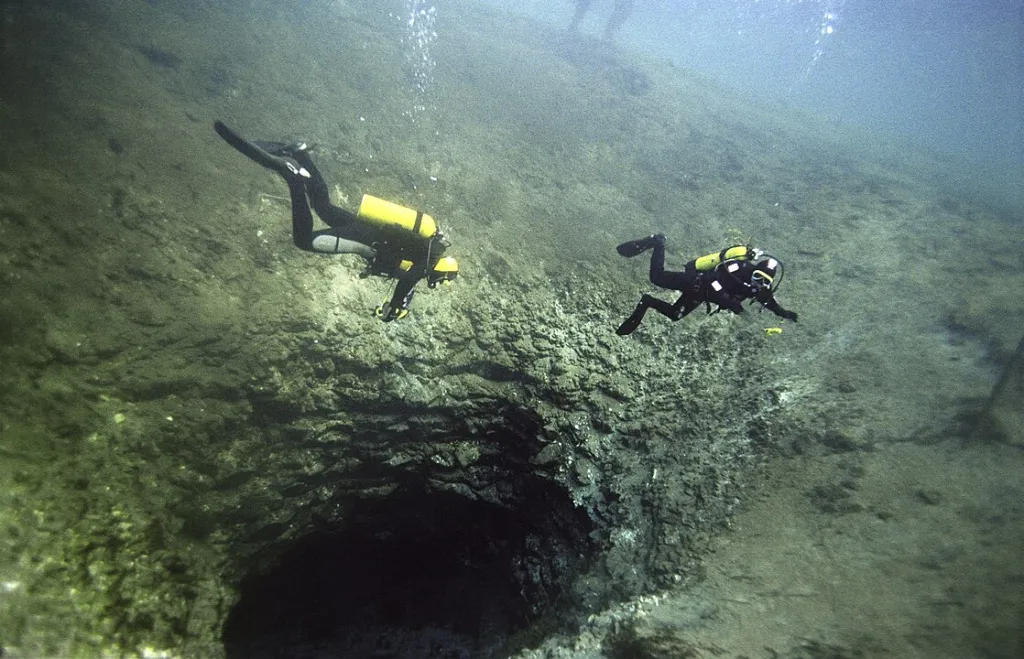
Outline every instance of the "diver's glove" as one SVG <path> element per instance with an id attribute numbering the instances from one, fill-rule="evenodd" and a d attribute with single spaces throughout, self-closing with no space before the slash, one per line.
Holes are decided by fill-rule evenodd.
<path id="1" fill-rule="evenodd" d="M 377 318 L 384 322 L 389 322 L 405 318 L 409 312 L 409 306 L 413 297 L 414 291 L 410 291 L 410 293 L 403 299 L 399 305 L 395 305 L 386 299 L 375 309 L 374 314 Z"/>
<path id="2" fill-rule="evenodd" d="M 394 308 L 390 303 L 384 303 L 376 308 L 374 313 L 377 318 L 384 322 L 389 322 L 401 319 L 408 315 L 409 311 L 407 307 Z"/>
<path id="3" fill-rule="evenodd" d="M 797 312 L 791 311 L 784 311 L 779 315 L 784 319 L 789 320 L 793 322 L 797 322 L 798 316 Z"/>

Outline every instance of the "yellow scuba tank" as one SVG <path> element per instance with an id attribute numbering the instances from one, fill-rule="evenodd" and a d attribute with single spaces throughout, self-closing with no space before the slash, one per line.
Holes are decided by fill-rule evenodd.
<path id="1" fill-rule="evenodd" d="M 733 260 L 748 260 L 754 258 L 754 251 L 751 247 L 744 245 L 739 245 L 724 249 L 720 252 L 710 254 L 700 257 L 695 260 L 695 266 L 698 271 L 708 271 L 713 269 L 724 261 Z"/>
<path id="2" fill-rule="evenodd" d="M 433 218 L 429 215 L 364 193 L 356 214 L 361 219 L 379 224 L 396 227 L 410 231 L 426 239 L 432 238 L 437 232 L 437 227 Z"/>

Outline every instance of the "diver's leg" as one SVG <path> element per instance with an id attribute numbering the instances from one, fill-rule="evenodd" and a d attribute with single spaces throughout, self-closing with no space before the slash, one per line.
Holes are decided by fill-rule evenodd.
<path id="1" fill-rule="evenodd" d="M 277 154 L 275 149 L 268 150 L 269 143 L 262 143 L 246 140 L 219 121 L 215 121 L 214 126 L 215 130 L 229 145 L 259 164 L 275 171 L 282 175 L 288 184 L 292 209 L 293 241 L 297 247 L 306 251 L 314 251 L 313 244 L 314 239 L 313 218 L 306 192 L 306 183 L 311 173 L 293 159 Z"/>
<path id="2" fill-rule="evenodd" d="M 293 241 L 296 246 L 306 251 L 335 254 L 346 253 L 358 254 L 371 261 L 377 252 L 369 245 L 342 237 L 335 229 L 312 231 L 314 223 L 303 180 L 293 176 L 288 181 L 292 204 Z"/>
<path id="3" fill-rule="evenodd" d="M 660 240 L 656 240 L 653 249 L 649 272 L 649 278 L 652 283 L 662 288 L 678 290 L 683 290 L 687 280 L 687 276 L 685 271 L 666 271 L 664 267 L 665 254 L 664 237 Z"/>
<path id="4" fill-rule="evenodd" d="M 616 0 L 604 32 L 604 37 L 606 41 L 612 41 L 618 31 L 631 15 L 633 7 L 633 0 Z"/>
<path id="5" fill-rule="evenodd" d="M 615 330 L 615 334 L 622 337 L 632 334 L 640 324 L 647 309 L 652 309 L 669 316 L 672 312 L 672 305 L 665 301 L 656 298 L 645 293 L 631 315 Z"/>
<path id="6" fill-rule="evenodd" d="M 306 182 L 306 188 L 312 207 L 325 223 L 334 228 L 340 228 L 355 220 L 355 214 L 347 210 L 332 204 L 327 184 L 321 173 L 314 163 L 308 151 L 304 150 L 293 154 L 294 160 L 310 174 Z"/>
<path id="7" fill-rule="evenodd" d="M 576 7 L 574 15 L 570 24 L 569 29 L 572 32 L 578 32 L 580 24 L 588 11 L 592 0 L 576 0 Z"/>
<path id="8" fill-rule="evenodd" d="M 313 217 L 306 194 L 305 186 L 302 179 L 295 177 L 286 178 L 288 183 L 292 206 L 293 242 L 297 247 L 306 251 L 314 251 L 313 246 L 314 235 L 313 226 Z"/>
<path id="9" fill-rule="evenodd" d="M 652 309 L 674 320 L 675 309 L 674 305 L 658 298 L 648 295 L 643 296 L 647 299 L 647 306 Z"/>
<path id="10" fill-rule="evenodd" d="M 653 283 L 657 285 L 664 272 L 665 248 L 664 241 L 658 241 L 653 244 L 653 251 L 649 267 L 649 280 Z"/>
<path id="11" fill-rule="evenodd" d="M 314 163 L 307 150 L 294 152 L 293 157 L 310 175 L 305 181 L 305 189 L 313 209 L 317 214 L 331 229 L 314 233 L 312 247 L 314 251 L 326 253 L 351 253 L 358 254 L 369 260 L 373 259 L 377 252 L 369 245 L 380 236 L 357 220 L 357 216 L 348 210 L 332 204 L 326 182 L 321 173 Z"/>

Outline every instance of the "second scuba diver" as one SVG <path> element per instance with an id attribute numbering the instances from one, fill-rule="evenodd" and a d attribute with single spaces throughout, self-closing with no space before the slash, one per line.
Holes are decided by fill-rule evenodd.
<path id="1" fill-rule="evenodd" d="M 779 317 L 796 322 L 797 313 L 783 309 L 775 299 L 774 294 L 782 280 L 783 265 L 775 258 L 749 246 L 739 245 L 689 261 L 682 271 L 668 271 L 664 269 L 665 237 L 661 233 L 617 245 L 618 254 L 631 258 L 653 248 L 649 276 L 651 283 L 662 288 L 680 291 L 680 298 L 672 304 L 645 293 L 631 315 L 616 329 L 619 335 L 629 335 L 639 326 L 647 310 L 652 308 L 676 322 L 705 303 L 709 314 L 726 309 L 738 314 L 744 311 L 741 303 L 746 300 L 758 303 Z"/>
<path id="2" fill-rule="evenodd" d="M 457 277 L 459 269 L 455 259 L 443 255 L 449 245 L 431 216 L 369 195 L 364 195 L 356 213 L 331 204 L 327 184 L 312 161 L 307 144 L 248 141 L 217 120 L 213 128 L 227 143 L 254 161 L 280 174 L 288 184 L 291 198 L 294 245 L 306 251 L 332 254 L 349 253 L 358 254 L 368 261 L 362 276 L 376 275 L 397 280 L 393 294 L 376 308 L 375 315 L 386 323 L 407 316 L 416 284 L 424 278 L 432 289 L 440 282 L 449 283 Z M 330 228 L 314 231 L 311 207 Z"/>

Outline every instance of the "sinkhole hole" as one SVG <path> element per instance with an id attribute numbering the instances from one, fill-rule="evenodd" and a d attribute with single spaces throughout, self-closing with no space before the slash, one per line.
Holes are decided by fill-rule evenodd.
<path id="1" fill-rule="evenodd" d="M 423 487 L 409 489 L 380 500 L 358 502 L 336 526 L 313 533 L 283 551 L 271 569 L 247 576 L 240 585 L 241 597 L 225 622 L 224 643 L 228 659 L 302 656 L 464 659 L 497 657 L 517 649 L 533 634 L 568 620 L 574 579 L 586 570 L 592 550 L 588 537 L 593 530 L 588 517 L 572 505 L 563 489 L 539 477 L 520 490 L 514 507 Z"/>

